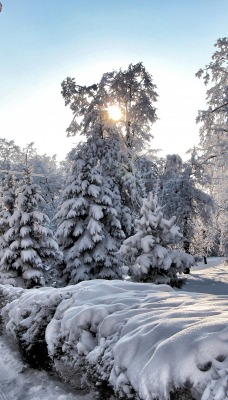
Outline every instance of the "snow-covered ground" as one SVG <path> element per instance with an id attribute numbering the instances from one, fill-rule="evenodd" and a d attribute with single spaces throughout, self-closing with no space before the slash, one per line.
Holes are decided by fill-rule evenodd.
<path id="1" fill-rule="evenodd" d="M 108 380 L 115 389 L 118 395 L 122 393 L 130 395 L 133 390 L 139 393 L 141 399 L 150 400 L 156 396 L 161 400 L 169 398 L 169 391 L 189 383 L 194 387 L 193 394 L 197 400 L 228 400 L 228 267 L 223 262 L 223 258 L 209 258 L 207 266 L 202 263 L 193 269 L 183 290 L 174 290 L 164 285 L 138 284 L 116 281 L 94 281 L 79 283 L 77 291 L 73 285 L 61 292 L 62 301 L 57 301 L 59 293 L 54 290 L 47 295 L 47 290 L 37 297 L 37 291 L 30 290 L 30 301 L 25 293 L 24 299 L 20 298 L 6 307 L 4 316 L 8 322 L 8 331 L 16 332 L 16 323 L 24 323 L 27 328 L 23 338 L 28 341 L 32 339 L 36 325 L 36 315 L 41 315 L 42 305 L 56 304 L 56 311 L 47 328 L 46 337 L 50 355 L 60 354 L 60 360 L 73 369 L 77 370 L 77 362 L 86 362 L 94 375 Z M 7 369 L 7 379 L 3 377 L 3 386 L 7 385 L 9 393 L 14 400 L 67 400 L 80 399 L 88 400 L 89 396 L 76 393 L 47 373 L 30 369 L 23 364 L 15 348 L 6 346 L 5 337 L 1 337 L 0 347 L 1 351 L 0 373 Z M 31 313 L 27 320 L 22 311 L 22 306 L 26 308 L 31 301 Z"/>
<path id="2" fill-rule="evenodd" d="M 44 371 L 40 371 L 30 368 L 22 361 L 17 349 L 11 342 L 11 345 L 7 339 L 1 336 L 0 339 L 0 384 L 4 393 L 6 392 L 7 398 L 14 400 L 92 400 L 91 396 L 85 396 L 69 388 L 58 379 Z M 2 400 L 1 393 L 0 391 L 0 399 Z"/>
<path id="3" fill-rule="evenodd" d="M 191 268 L 191 273 L 188 277 L 188 282 L 183 288 L 183 290 L 200 293 L 207 293 L 217 295 L 228 295 L 228 264 L 226 265 L 224 264 L 225 258 L 221 257 L 211 257 L 207 259 L 207 265 L 202 262 L 198 262 L 198 266 Z"/>

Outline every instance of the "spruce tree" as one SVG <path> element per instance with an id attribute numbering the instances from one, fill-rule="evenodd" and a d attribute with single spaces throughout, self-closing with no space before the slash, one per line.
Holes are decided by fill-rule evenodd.
<path id="1" fill-rule="evenodd" d="M 57 214 L 58 227 L 56 235 L 60 246 L 63 251 L 65 266 L 64 275 L 66 283 L 76 283 L 83 280 L 102 278 L 111 279 L 119 278 L 121 275 L 120 262 L 116 254 L 124 237 L 124 235 L 119 218 L 121 209 L 120 197 L 117 185 L 111 177 L 103 173 L 104 165 L 104 159 L 100 153 L 105 147 L 110 158 L 106 160 L 106 172 L 114 166 L 111 154 L 108 150 L 107 140 L 94 135 L 88 139 L 87 143 L 83 143 L 77 151 L 70 154 L 73 162 L 72 167 L 72 175 L 68 178 L 67 186 L 63 193 L 63 202 Z"/>
<path id="2" fill-rule="evenodd" d="M 16 193 L 15 193 L 17 185 L 16 184 L 16 180 L 13 174 L 9 171 L 4 177 L 2 181 L 1 189 L 0 206 L 0 261 L 4 253 L 4 249 L 8 246 L 4 236 L 10 227 L 9 220 L 13 213 L 15 204 Z M 8 283 L 10 284 L 12 279 L 16 275 L 11 272 L 0 273 L 0 282 Z"/>
<path id="3" fill-rule="evenodd" d="M 155 198 L 150 194 L 148 199 L 144 199 L 141 211 L 141 218 L 135 220 L 135 227 L 136 233 L 132 236 L 126 239 L 120 249 L 120 252 L 128 263 L 130 275 L 134 276 L 136 280 L 143 281 L 148 281 L 158 283 L 166 283 L 174 286 L 178 286 L 178 278 L 177 273 L 181 273 L 194 264 L 194 258 L 187 253 L 181 252 L 174 248 L 176 244 L 182 236 L 179 231 L 179 227 L 175 226 L 175 216 L 168 220 L 163 217 L 162 207 L 158 206 Z"/>
<path id="4" fill-rule="evenodd" d="M 57 242 L 53 238 L 52 233 L 48 226 L 49 222 L 49 218 L 43 213 L 38 210 L 38 204 L 44 201 L 39 186 L 32 183 L 32 168 L 25 168 L 22 185 L 18 187 L 16 192 L 15 209 L 13 213 L 9 218 L 9 228 L 4 234 L 4 239 L 6 242 L 1 259 L 0 276 L 4 277 L 8 274 L 14 278 L 14 284 L 28 288 L 38 285 L 44 285 L 44 275 L 46 268 L 50 262 L 61 260 L 61 254 L 58 248 Z"/>

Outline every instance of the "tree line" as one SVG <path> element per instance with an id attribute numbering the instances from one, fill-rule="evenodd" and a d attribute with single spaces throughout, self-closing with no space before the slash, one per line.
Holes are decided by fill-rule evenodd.
<path id="1" fill-rule="evenodd" d="M 158 95 L 153 79 L 142 63 L 131 65 L 125 70 L 113 71 L 104 74 L 99 82 L 89 86 L 78 84 L 74 78 L 67 77 L 62 83 L 62 95 L 66 105 L 72 110 L 72 120 L 67 130 L 67 136 L 82 135 L 82 140 L 68 155 L 64 162 L 58 163 L 55 157 L 39 156 L 32 142 L 23 150 L 12 141 L 1 139 L 0 167 L 1 185 L 0 224 L 0 282 L 30 287 L 47 283 L 51 273 L 64 285 L 97 278 L 114 279 L 122 278 L 127 264 L 133 279 L 178 285 L 178 274 L 186 271 L 194 264 L 193 256 L 227 256 L 228 249 L 227 192 L 227 164 L 228 84 L 227 80 L 228 38 L 216 41 L 216 50 L 210 63 L 196 74 L 209 88 L 207 92 L 207 110 L 199 111 L 197 121 L 200 125 L 200 144 L 189 152 L 189 159 L 184 162 L 178 154 L 169 155 L 165 158 L 159 157 L 155 151 L 151 150 L 153 126 L 157 119 L 156 103 Z M 116 122 L 110 118 L 108 111 L 110 106 L 118 106 L 121 115 Z"/>

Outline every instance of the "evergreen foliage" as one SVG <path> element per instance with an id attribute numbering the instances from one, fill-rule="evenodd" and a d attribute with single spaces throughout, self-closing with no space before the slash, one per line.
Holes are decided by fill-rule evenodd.
<path id="1" fill-rule="evenodd" d="M 57 244 L 53 237 L 52 233 L 48 226 L 49 222 L 49 218 L 37 209 L 38 204 L 43 201 L 40 188 L 38 185 L 32 183 L 32 169 L 26 168 L 24 174 L 24 179 L 21 186 L 19 186 L 16 192 L 15 208 L 13 213 L 8 219 L 9 228 L 4 234 L 5 245 L 1 259 L 0 276 L 4 283 L 9 283 L 8 278 L 13 285 L 24 286 L 28 288 L 38 285 L 44 285 L 44 276 L 46 268 L 51 261 L 59 261 L 62 257 Z"/>
<path id="2" fill-rule="evenodd" d="M 10 171 L 4 176 L 1 187 L 0 208 L 0 259 L 1 259 L 5 247 L 7 247 L 7 243 L 4 236 L 10 227 L 9 222 L 9 220 L 12 215 L 14 211 L 14 208 L 16 195 L 15 190 L 16 192 L 16 181 L 14 176 Z"/>
<path id="3" fill-rule="evenodd" d="M 123 231 L 121 227 L 120 218 L 122 211 L 119 192 L 116 184 L 112 177 L 103 174 L 103 167 L 104 159 L 99 155 L 100 151 L 107 150 L 108 142 L 104 139 L 92 136 L 87 143 L 81 144 L 80 149 L 75 154 L 72 152 L 71 156 L 73 160 L 72 171 L 72 175 L 68 178 L 67 186 L 63 193 L 63 202 L 57 214 L 58 227 L 56 235 L 60 246 L 64 254 L 64 260 L 66 267 L 64 271 L 65 283 L 76 283 L 83 280 L 100 278 L 113 279 L 121 277 L 120 262 L 116 254 L 124 237 Z M 106 171 L 114 165 L 111 158 L 106 166 Z M 126 213 L 126 221 L 128 221 L 128 214 Z M 111 153 L 107 152 L 110 157 Z"/>
<path id="4" fill-rule="evenodd" d="M 132 236 L 126 239 L 120 249 L 120 253 L 124 256 L 129 266 L 129 270 L 130 274 L 140 281 L 148 281 L 158 283 L 166 283 L 174 286 L 178 284 L 178 278 L 177 273 L 181 273 L 194 264 L 194 258 L 190 255 L 174 249 L 174 245 L 179 241 L 182 236 L 179 231 L 179 227 L 175 226 L 175 216 L 168 220 L 163 217 L 163 213 L 161 207 L 157 205 L 156 200 L 151 193 L 148 199 L 144 199 L 141 211 L 141 218 L 135 220 L 135 227 L 136 233 Z"/>

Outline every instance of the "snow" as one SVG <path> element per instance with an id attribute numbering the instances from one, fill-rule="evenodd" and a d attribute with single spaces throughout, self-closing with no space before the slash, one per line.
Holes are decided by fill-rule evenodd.
<path id="1" fill-rule="evenodd" d="M 192 388 L 193 398 L 204 400 L 228 400 L 228 267 L 223 263 L 224 258 L 209 258 L 207 266 L 200 262 L 198 266 L 194 267 L 183 290 L 175 290 L 166 285 L 156 285 L 149 283 L 135 283 L 128 281 L 117 281 L 95 280 L 87 281 L 60 289 L 46 288 L 19 291 L 9 286 L 2 289 L 2 296 L 9 299 L 3 311 L 7 329 L 17 337 L 17 331 L 23 326 L 22 337 L 32 343 L 37 328 L 46 320 L 45 339 L 51 356 L 57 370 L 59 365 L 69 368 L 75 375 L 80 372 L 81 376 L 91 373 L 98 381 L 107 380 L 114 389 L 118 398 L 124 394 L 130 397 L 135 391 L 141 400 L 169 400 L 170 392 L 189 384 Z M 25 376 L 29 381 L 29 391 L 23 399 L 54 399 L 54 395 L 57 400 L 79 398 L 61 391 L 60 386 L 55 394 L 53 390 L 54 386 L 44 372 L 30 373 Z M 18 378 L 23 391 L 23 374 L 19 371 Z M 7 358 L 9 354 L 6 349 L 1 356 Z"/>
<path id="2" fill-rule="evenodd" d="M 188 280 L 184 289 L 191 292 L 206 293 L 217 295 L 228 295 L 228 265 L 224 265 L 225 258 L 211 257 L 207 259 L 208 264 L 204 264 L 203 262 L 198 263 L 198 267 L 192 267 L 191 271 L 191 275 L 188 276 Z M 218 265 L 218 260 L 221 262 Z"/>
<path id="3" fill-rule="evenodd" d="M 9 341 L 6 342 L 5 338 L 0 337 L 0 350 L 1 354 L 0 365 L 0 376 L 3 389 L 9 398 L 15 400 L 92 400 L 91 395 L 85 395 L 75 390 L 71 389 L 65 384 L 61 383 L 61 381 L 52 374 L 42 371 L 34 370 L 30 368 L 25 364 L 23 362 L 16 348 L 11 344 L 9 347 Z"/>

